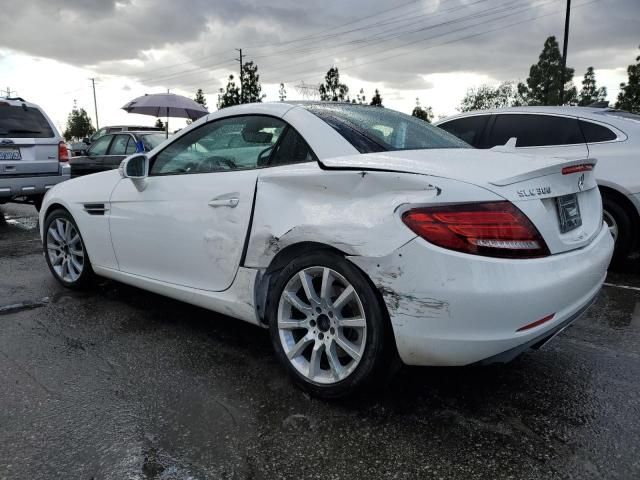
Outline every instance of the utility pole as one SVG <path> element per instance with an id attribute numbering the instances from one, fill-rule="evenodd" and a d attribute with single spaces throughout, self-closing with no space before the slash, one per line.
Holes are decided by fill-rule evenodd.
<path id="1" fill-rule="evenodd" d="M 95 78 L 89 78 L 92 82 L 93 94 L 94 102 L 94 106 L 96 122 L 96 130 L 99 130 L 99 124 L 98 115 L 97 104 L 95 86 Z"/>
<path id="2" fill-rule="evenodd" d="M 243 90 L 242 86 L 243 74 L 243 56 L 241 47 L 240 49 L 239 49 L 235 49 L 240 52 L 239 53 L 239 58 L 235 59 L 240 62 L 239 63 L 240 67 L 240 74 L 239 78 L 240 86 L 240 104 L 244 103 Z"/>
<path id="3" fill-rule="evenodd" d="M 563 105 L 564 101 L 564 97 L 565 75 L 567 54 L 568 42 L 570 19 L 570 14 L 571 0 L 567 0 L 565 21 L 564 38 L 563 51 L 561 73 L 561 77 L 560 75 L 561 82 L 559 100 L 559 104 Z"/>

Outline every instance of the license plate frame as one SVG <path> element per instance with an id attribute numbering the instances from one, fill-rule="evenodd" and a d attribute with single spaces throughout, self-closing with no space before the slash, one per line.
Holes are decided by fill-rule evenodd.
<path id="1" fill-rule="evenodd" d="M 22 160 L 20 148 L 16 147 L 0 147 L 0 161 L 18 161 Z"/>
<path id="2" fill-rule="evenodd" d="M 582 226 L 582 219 L 577 194 L 573 192 L 573 194 L 564 195 L 556 198 L 556 203 L 558 212 L 560 232 L 564 234 Z"/>

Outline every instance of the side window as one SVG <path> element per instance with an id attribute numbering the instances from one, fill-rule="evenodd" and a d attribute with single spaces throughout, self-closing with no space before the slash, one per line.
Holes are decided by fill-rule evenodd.
<path id="1" fill-rule="evenodd" d="M 276 151 L 272 156 L 268 164 L 270 166 L 276 166 L 297 163 L 310 162 L 315 160 L 315 156 L 307 143 L 295 129 L 288 127 Z"/>
<path id="2" fill-rule="evenodd" d="M 109 153 L 111 155 L 126 155 L 127 148 L 128 144 L 133 142 L 133 140 L 130 141 L 130 135 L 124 135 L 116 135 L 114 140 L 110 148 Z"/>
<path id="3" fill-rule="evenodd" d="M 490 137 L 488 146 L 504 145 L 512 136 L 517 138 L 516 147 L 522 147 L 553 146 L 558 145 L 568 145 L 584 143 L 584 139 L 581 132 L 576 118 L 561 117 L 548 115 L 510 114 L 495 114 L 495 120 Z"/>
<path id="4" fill-rule="evenodd" d="M 113 139 L 113 135 L 106 135 L 101 137 L 92 144 L 88 151 L 88 155 L 93 156 L 97 156 L 106 155 L 109 145 Z"/>
<path id="5" fill-rule="evenodd" d="M 473 116 L 457 119 L 438 125 L 441 128 L 473 146 L 477 148 L 481 148 L 482 135 L 490 115 L 475 115 Z"/>
<path id="6" fill-rule="evenodd" d="M 137 152 L 137 149 L 136 142 L 133 137 L 130 137 L 130 139 L 128 143 L 125 151 L 125 155 L 129 155 L 133 154 Z"/>
<path id="7" fill-rule="evenodd" d="M 579 120 L 579 124 L 583 134 L 587 143 L 591 143 L 611 141 L 617 139 L 617 135 L 609 129 L 603 126 L 593 123 L 581 120 Z"/>
<path id="8" fill-rule="evenodd" d="M 286 124 L 282 120 L 266 116 L 239 116 L 213 121 L 187 133 L 163 149 L 152 161 L 150 175 L 192 174 L 256 168 L 267 162 L 278 139 Z"/>

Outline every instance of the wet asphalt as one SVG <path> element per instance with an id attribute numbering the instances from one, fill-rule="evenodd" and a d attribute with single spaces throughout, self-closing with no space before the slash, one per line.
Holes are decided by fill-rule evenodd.
<path id="1" fill-rule="evenodd" d="M 0 219 L 0 479 L 536 479 L 640 479 L 640 262 L 629 262 L 616 272 L 611 272 L 595 306 L 581 319 L 540 351 L 525 354 L 508 365 L 458 368 L 403 368 L 394 381 L 382 392 L 335 402 L 315 400 L 295 388 L 277 363 L 265 330 L 220 315 L 107 280 L 89 294 L 66 291 L 51 278 L 41 253 L 35 208 L 21 205 L 2 205 Z"/>

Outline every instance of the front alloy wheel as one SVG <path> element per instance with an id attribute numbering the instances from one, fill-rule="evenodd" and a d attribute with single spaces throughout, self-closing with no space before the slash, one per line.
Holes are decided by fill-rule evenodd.
<path id="1" fill-rule="evenodd" d="M 47 251 L 49 256 L 49 260 L 53 270 L 58 277 L 66 282 L 72 283 L 77 281 L 82 274 L 84 267 L 84 248 L 79 234 L 75 227 L 69 220 L 62 218 L 58 218 L 51 222 L 47 231 Z"/>
<path id="2" fill-rule="evenodd" d="M 278 328 L 281 345 L 288 359 L 297 371 L 312 382 L 323 384 L 330 384 L 343 380 L 351 374 L 360 362 L 365 348 L 367 331 L 366 315 L 360 298 L 352 284 L 332 268 L 315 266 L 304 269 L 290 279 L 281 294 L 278 309 Z"/>
<path id="3" fill-rule="evenodd" d="M 47 263 L 54 277 L 66 287 L 75 288 L 80 288 L 88 285 L 94 274 L 81 234 L 71 215 L 66 210 L 58 209 L 47 216 L 44 225 L 44 252 Z"/>

